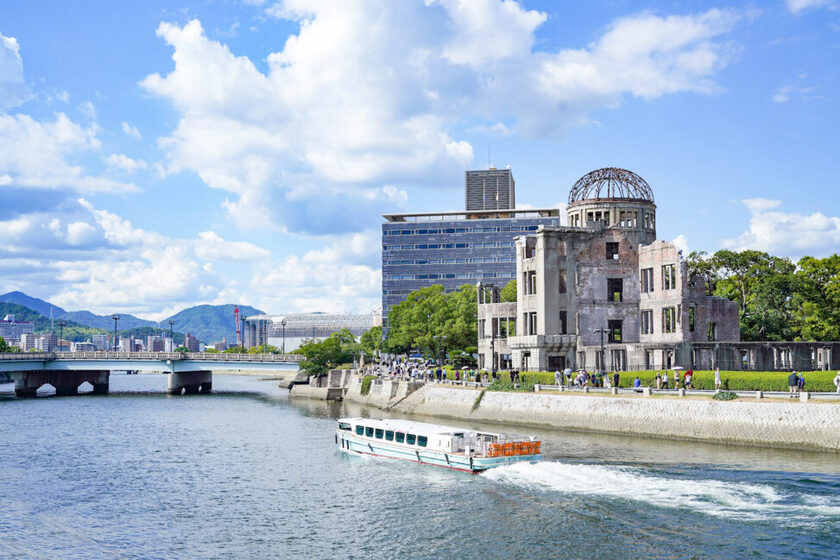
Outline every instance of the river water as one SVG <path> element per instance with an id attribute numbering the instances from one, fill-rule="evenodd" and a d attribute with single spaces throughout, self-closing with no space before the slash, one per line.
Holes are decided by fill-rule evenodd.
<path id="1" fill-rule="evenodd" d="M 214 376 L 214 395 L 167 397 L 164 377 L 159 375 L 111 376 L 111 395 L 18 400 L 10 396 L 12 385 L 0 385 L 0 558 L 447 558 L 470 559 L 503 558 L 837 558 L 840 554 L 840 460 L 839 456 L 555 431 L 534 431 L 543 440 L 543 462 L 504 467 L 476 476 L 390 460 L 346 456 L 333 445 L 335 418 L 342 415 L 378 416 L 378 411 L 357 406 L 291 399 L 275 382 L 246 377 Z"/>

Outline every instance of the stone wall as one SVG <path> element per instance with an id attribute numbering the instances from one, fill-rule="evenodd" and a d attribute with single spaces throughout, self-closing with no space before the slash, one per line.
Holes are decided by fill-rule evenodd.
<path id="1" fill-rule="evenodd" d="M 486 392 L 477 410 L 472 409 L 479 390 L 427 385 L 411 394 L 393 409 L 401 412 L 462 420 L 476 420 L 509 423 L 512 430 L 521 431 L 521 426 L 546 426 L 568 429 L 747 445 L 840 452 L 840 405 L 832 403 L 770 402 L 766 401 L 756 402 L 740 399 L 736 401 L 719 401 L 685 398 L 634 397 L 524 393 Z"/>

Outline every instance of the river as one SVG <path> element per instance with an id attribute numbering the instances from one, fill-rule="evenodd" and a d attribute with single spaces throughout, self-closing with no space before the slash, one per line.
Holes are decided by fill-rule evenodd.
<path id="1" fill-rule="evenodd" d="M 0 386 L 0 558 L 361 558 L 601 558 L 836 558 L 840 549 L 840 457 L 833 455 L 541 430 L 543 462 L 504 467 L 476 476 L 397 461 L 346 456 L 333 445 L 334 419 L 341 415 L 378 416 L 379 411 L 351 405 L 291 399 L 273 380 L 215 375 L 213 395 L 166 396 L 164 376 L 151 375 L 112 375 L 110 395 L 15 400 L 9 383 Z"/>

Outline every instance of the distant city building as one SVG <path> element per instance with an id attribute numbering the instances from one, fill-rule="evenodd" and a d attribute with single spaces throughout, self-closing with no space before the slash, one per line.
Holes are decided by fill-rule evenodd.
<path id="1" fill-rule="evenodd" d="M 91 340 L 96 350 L 108 350 L 113 345 L 109 345 L 109 335 L 105 334 L 97 334 L 93 335 Z"/>
<path id="2" fill-rule="evenodd" d="M 0 320 L 0 335 L 8 344 L 9 340 L 20 340 L 23 334 L 30 334 L 34 333 L 34 325 L 29 321 L 20 321 L 16 319 L 14 314 L 7 314 L 1 322 Z"/>
<path id="3" fill-rule="evenodd" d="M 151 335 L 147 337 L 145 350 L 151 352 L 164 352 L 165 350 L 164 340 L 161 336 L 155 335 Z"/>
<path id="4" fill-rule="evenodd" d="M 20 348 L 23 352 L 27 352 L 38 349 L 38 342 L 39 336 L 32 333 L 26 333 L 21 336 Z"/>
<path id="5" fill-rule="evenodd" d="M 405 300 L 410 292 L 440 283 L 448 293 L 465 284 L 475 285 L 478 281 L 503 285 L 514 278 L 516 270 L 514 240 L 518 236 L 534 233 L 541 226 L 559 226 L 560 215 L 558 209 L 538 209 L 516 210 L 512 208 L 514 201 L 514 182 L 510 170 L 491 169 L 484 171 L 466 171 L 466 189 L 467 210 L 463 212 L 448 212 L 384 215 L 385 221 L 382 225 L 382 302 L 384 319 L 393 306 Z"/>
<path id="6" fill-rule="evenodd" d="M 97 349 L 96 345 L 92 341 L 87 341 L 81 342 L 81 341 L 73 344 L 73 352 L 83 352 L 96 351 Z"/>
<path id="7" fill-rule="evenodd" d="M 200 352 L 200 343 L 198 339 L 187 332 L 184 346 L 191 352 Z"/>
<path id="8" fill-rule="evenodd" d="M 515 183 L 510 169 L 496 169 L 491 167 L 486 170 L 473 170 L 465 172 L 465 207 L 467 211 L 474 211 L 508 209 L 515 209 Z"/>
<path id="9" fill-rule="evenodd" d="M 51 352 L 56 349 L 58 340 L 56 335 L 52 333 L 47 333 L 39 336 L 39 350 L 42 351 Z"/>
<path id="10" fill-rule="evenodd" d="M 56 351 L 61 352 L 71 352 L 73 345 L 70 340 L 62 339 L 58 339 L 56 343 Z"/>
<path id="11" fill-rule="evenodd" d="M 217 350 L 221 352 L 225 351 L 228 347 L 228 345 L 226 341 L 226 338 L 223 338 L 223 341 L 214 344 L 213 347 Z"/>
<path id="12" fill-rule="evenodd" d="M 164 352 L 173 352 L 175 347 L 176 347 L 173 343 L 173 339 L 169 338 L 164 338 Z"/>
<path id="13" fill-rule="evenodd" d="M 314 339 L 319 340 L 326 338 L 332 334 L 346 328 L 355 336 L 359 336 L 371 328 L 383 324 L 381 315 L 378 310 L 373 312 L 364 314 L 334 313 L 302 313 L 272 316 L 262 315 L 247 317 L 244 322 L 243 342 L 245 347 L 249 348 L 266 344 L 274 346 L 288 353 L 299 347 L 304 340 Z"/>

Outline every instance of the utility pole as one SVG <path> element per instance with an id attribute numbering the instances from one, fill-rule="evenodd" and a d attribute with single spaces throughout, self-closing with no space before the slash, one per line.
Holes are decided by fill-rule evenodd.
<path id="1" fill-rule="evenodd" d="M 607 329 L 601 328 L 599 329 L 595 329 L 593 333 L 600 334 L 601 351 L 600 352 L 600 370 L 603 375 L 605 373 L 604 350 L 604 334 L 610 331 Z"/>
<path id="2" fill-rule="evenodd" d="M 114 320 L 114 352 L 118 352 L 117 341 L 117 323 L 120 318 L 120 315 L 116 314 L 115 314 L 110 317 Z"/>
<path id="3" fill-rule="evenodd" d="M 57 342 L 57 348 L 60 348 L 60 342 L 63 337 L 63 327 L 65 326 L 65 322 L 62 320 L 58 320 L 57 323 L 59 327 L 59 338 Z"/>
<path id="4" fill-rule="evenodd" d="M 285 354 L 285 331 L 286 321 L 285 317 L 281 320 L 282 332 L 282 339 L 281 354 Z"/>
<path id="5" fill-rule="evenodd" d="M 491 322 L 491 369 L 492 379 L 496 379 L 497 365 L 496 355 L 495 348 L 495 329 L 492 328 L 492 320 Z"/>
<path id="6" fill-rule="evenodd" d="M 168 321 L 170 328 L 170 347 L 171 345 L 170 351 L 174 351 L 175 346 L 174 345 L 173 327 L 175 323 L 174 319 L 169 319 Z"/>

